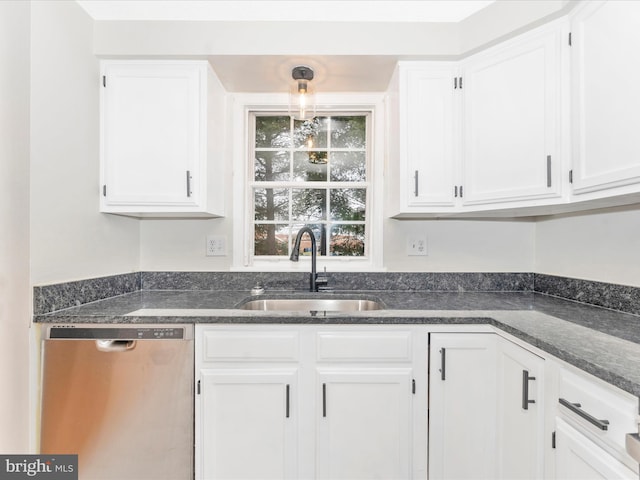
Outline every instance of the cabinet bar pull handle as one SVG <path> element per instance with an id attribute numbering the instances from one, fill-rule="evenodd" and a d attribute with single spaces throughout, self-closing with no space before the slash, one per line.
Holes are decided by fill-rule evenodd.
<path id="1" fill-rule="evenodd" d="M 441 361 L 441 370 L 440 368 L 441 376 L 441 380 L 445 381 L 446 377 L 445 369 L 446 367 L 446 351 L 445 347 L 440 349 Z"/>
<path id="2" fill-rule="evenodd" d="M 609 420 L 604 420 L 598 419 L 589 414 L 580 408 L 582 404 L 578 403 L 573 403 L 563 398 L 559 398 L 559 403 L 578 415 L 586 420 L 601 430 L 605 431 L 608 430 Z"/>
<path id="3" fill-rule="evenodd" d="M 457 89 L 458 87 L 458 77 L 454 77 L 454 89 Z"/>
<path id="4" fill-rule="evenodd" d="M 190 171 L 187 170 L 186 173 L 186 183 L 187 193 L 187 197 L 190 197 L 192 192 L 191 191 L 191 178 Z"/>
<path id="5" fill-rule="evenodd" d="M 547 187 L 551 187 L 552 185 L 551 165 L 551 155 L 548 155 L 547 158 L 547 166 L 546 164 L 547 172 Z"/>
<path id="6" fill-rule="evenodd" d="M 464 197 L 463 196 L 463 188 L 462 184 L 459 188 L 460 198 Z"/>
<path id="7" fill-rule="evenodd" d="M 454 197 L 457 198 L 458 196 L 458 186 L 454 186 Z"/>
<path id="8" fill-rule="evenodd" d="M 529 400 L 529 381 L 536 380 L 536 377 L 530 377 L 528 370 L 523 370 L 522 375 L 522 408 L 527 411 L 529 404 L 534 404 L 536 400 Z"/>
<path id="9" fill-rule="evenodd" d="M 416 392 L 416 383 L 415 379 L 412 379 L 412 394 L 415 394 Z"/>
<path id="10" fill-rule="evenodd" d="M 417 198 L 419 191 L 419 171 L 417 170 L 415 170 L 414 177 L 414 196 L 416 196 Z"/>
<path id="11" fill-rule="evenodd" d="M 286 418 L 289 418 L 290 416 L 290 386 L 288 383 L 286 386 Z"/>
<path id="12" fill-rule="evenodd" d="M 323 408 L 322 406 L 323 417 L 326 417 L 326 385 L 327 384 L 323 383 L 322 388 L 322 398 Z"/>

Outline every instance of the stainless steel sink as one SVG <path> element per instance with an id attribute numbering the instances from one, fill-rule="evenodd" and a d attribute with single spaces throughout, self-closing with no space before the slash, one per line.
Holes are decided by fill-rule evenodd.
<path id="1" fill-rule="evenodd" d="M 239 307 L 240 309 L 249 310 L 276 311 L 326 311 L 347 312 L 385 309 L 382 304 L 373 300 L 320 298 L 318 299 L 259 299 L 251 300 Z"/>

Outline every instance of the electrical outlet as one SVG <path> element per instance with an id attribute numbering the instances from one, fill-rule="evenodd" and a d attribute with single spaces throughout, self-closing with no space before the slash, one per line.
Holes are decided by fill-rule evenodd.
<path id="1" fill-rule="evenodd" d="M 206 238 L 206 256 L 226 256 L 226 237 L 221 235 L 208 235 Z"/>
<path id="2" fill-rule="evenodd" d="M 408 256 L 427 256 L 427 244 L 425 235 L 411 235 L 407 237 L 406 252 Z"/>

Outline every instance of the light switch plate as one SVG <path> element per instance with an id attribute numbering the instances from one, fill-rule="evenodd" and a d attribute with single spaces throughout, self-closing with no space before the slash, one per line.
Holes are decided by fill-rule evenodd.
<path id="1" fill-rule="evenodd" d="M 427 244 L 426 235 L 419 235 L 410 235 L 407 237 L 406 252 L 408 256 L 427 256 Z"/>

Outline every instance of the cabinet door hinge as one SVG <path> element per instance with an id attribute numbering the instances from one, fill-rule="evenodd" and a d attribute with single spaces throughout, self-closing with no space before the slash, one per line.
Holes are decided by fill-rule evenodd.
<path id="1" fill-rule="evenodd" d="M 104 184 L 102 188 L 102 193 L 105 198 L 107 194 L 107 192 L 106 194 L 107 190 L 106 184 Z"/>
<path id="2" fill-rule="evenodd" d="M 412 394 L 416 395 L 416 383 L 415 379 L 412 379 Z"/>
<path id="3" fill-rule="evenodd" d="M 552 432 L 552 448 L 555 449 L 556 447 L 556 431 Z"/>
<path id="4" fill-rule="evenodd" d="M 569 173 L 569 183 L 572 184 L 573 182 L 573 170 L 570 170 Z"/>
<path id="5" fill-rule="evenodd" d="M 568 45 L 571 46 L 572 46 L 572 34 L 570 31 L 568 34 Z"/>
<path id="6" fill-rule="evenodd" d="M 199 379 L 197 382 L 197 394 L 200 395 L 201 393 L 201 382 Z"/>
<path id="7" fill-rule="evenodd" d="M 106 75 L 103 75 L 102 80 L 103 87 L 107 88 L 106 87 Z"/>

